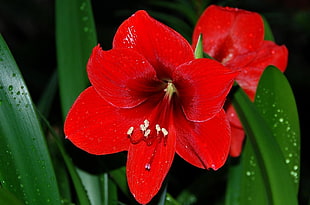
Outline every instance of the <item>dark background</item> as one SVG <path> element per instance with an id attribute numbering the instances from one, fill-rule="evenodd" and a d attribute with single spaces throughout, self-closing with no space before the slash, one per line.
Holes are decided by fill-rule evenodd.
<path id="1" fill-rule="evenodd" d="M 308 99 L 310 92 L 310 0 L 232 0 L 230 1 L 211 1 L 211 3 L 231 6 L 261 13 L 266 17 L 272 29 L 277 43 L 286 45 L 289 51 L 289 62 L 288 67 L 285 73 L 290 82 L 296 98 L 301 124 L 301 178 L 299 199 L 301 204 L 306 204 L 310 203 L 310 177 L 309 142 L 308 116 L 310 115 Z M 56 68 L 55 29 L 54 0 L 0 0 L 0 31 L 8 45 L 22 73 L 35 103 L 36 103 L 42 94 L 46 83 Z M 151 3 L 155 0 L 114 0 L 110 1 L 102 0 L 92 0 L 92 4 L 97 32 L 98 40 L 104 49 L 111 49 L 111 42 L 115 31 L 122 21 L 127 18 L 134 12 L 139 9 L 144 9 L 148 11 L 166 11 Z M 61 127 L 61 114 L 59 106 L 59 99 L 57 95 L 53 100 L 53 111 L 49 117 L 52 123 L 57 124 Z M 175 16 L 183 19 L 182 14 L 176 12 Z M 182 34 L 190 36 L 190 33 L 183 33 L 179 30 Z M 177 30 L 179 29 L 173 25 L 169 25 Z M 164 19 L 159 19 L 167 24 Z M 168 9 L 167 12 L 171 13 L 172 11 Z"/>

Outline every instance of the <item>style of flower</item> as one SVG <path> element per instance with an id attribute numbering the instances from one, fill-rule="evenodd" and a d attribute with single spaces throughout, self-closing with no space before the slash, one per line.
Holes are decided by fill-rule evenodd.
<path id="1" fill-rule="evenodd" d="M 137 201 L 142 204 L 148 203 L 159 190 L 171 166 L 175 153 L 194 166 L 206 169 L 211 168 L 215 170 L 221 167 L 225 162 L 229 152 L 231 138 L 229 122 L 223 109 L 225 99 L 230 90 L 236 74 L 215 60 L 203 58 L 195 59 L 192 47 L 180 34 L 149 16 L 146 11 L 138 11 L 122 23 L 115 34 L 112 49 L 104 52 L 99 45 L 94 48 L 87 65 L 87 71 L 91 86 L 82 92 L 73 105 L 66 118 L 64 129 L 66 136 L 73 144 L 91 154 L 102 155 L 124 151 L 128 151 L 126 173 L 130 190 Z"/>
<path id="2" fill-rule="evenodd" d="M 274 65 L 283 72 L 286 68 L 288 59 L 288 53 L 287 49 L 284 45 L 280 46 L 271 41 L 264 40 L 264 23 L 262 17 L 257 13 L 235 8 L 223 7 L 211 4 L 203 13 L 199 19 L 193 33 L 193 48 L 196 45 L 199 35 L 202 34 L 203 48 L 204 52 L 234 71 L 238 71 L 241 73 L 236 77 L 236 81 L 247 94 L 252 101 L 254 99 L 258 82 L 265 68 L 270 65 Z M 229 103 L 226 111 L 231 125 L 232 133 L 232 145 L 230 155 L 235 157 L 240 155 L 244 138 L 244 132 L 242 126 L 234 109 Z"/>

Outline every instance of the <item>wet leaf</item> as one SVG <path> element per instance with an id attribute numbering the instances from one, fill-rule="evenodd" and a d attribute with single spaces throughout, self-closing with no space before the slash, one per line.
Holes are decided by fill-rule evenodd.
<path id="1" fill-rule="evenodd" d="M 97 39 L 90 0 L 57 0 L 55 5 L 56 25 L 56 38 L 57 58 L 60 94 L 63 116 L 65 119 L 66 114 L 76 98 L 89 84 L 86 72 L 86 64 L 93 48 L 97 43 Z"/>
<path id="2" fill-rule="evenodd" d="M 241 171 L 233 173 L 235 178 L 240 178 L 240 184 L 234 180 L 235 183 L 230 183 L 228 193 L 232 191 L 233 187 L 240 186 L 240 193 L 234 196 L 235 201 L 226 204 L 263 204 L 267 203 L 274 204 L 297 204 L 297 199 L 298 175 L 296 167 L 299 167 L 299 125 L 297 111 L 295 101 L 288 82 L 282 73 L 277 69 L 273 67 L 269 67 L 265 71 L 260 82 L 254 106 L 240 87 L 234 94 L 233 104 L 238 113 L 240 119 L 247 134 L 247 140 L 240 166 Z M 291 158 L 293 166 L 288 166 L 287 159 L 290 156 Z M 292 156 L 286 153 L 292 153 L 294 147 L 298 147 Z M 279 127 L 278 123 L 282 123 L 283 126 Z M 293 128 L 293 132 L 287 133 Z M 288 148 L 289 152 L 285 152 Z"/>
<path id="3" fill-rule="evenodd" d="M 38 205 L 45 204 L 51 204 L 60 205 L 60 197 L 58 187 L 56 183 L 56 178 L 44 136 L 35 111 L 32 102 L 30 95 L 15 61 L 1 35 L 0 36 L 0 126 L 0 154 L 1 158 L 0 169 L 0 179 L 1 187 L 6 189 L 26 204 Z"/>

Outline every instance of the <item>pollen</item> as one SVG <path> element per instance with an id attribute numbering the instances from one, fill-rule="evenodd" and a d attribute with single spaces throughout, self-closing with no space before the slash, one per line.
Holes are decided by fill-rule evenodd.
<path id="1" fill-rule="evenodd" d="M 161 128 L 161 130 L 164 136 L 167 136 L 168 135 L 168 131 L 164 128 Z"/>
<path id="2" fill-rule="evenodd" d="M 148 129 L 149 125 L 149 122 L 146 118 L 144 121 L 144 124 L 140 124 L 140 130 L 144 132 Z"/>
<path id="3" fill-rule="evenodd" d="M 151 131 L 152 130 L 148 129 L 144 132 L 144 137 L 146 137 L 146 138 L 150 135 Z"/>
<path id="4" fill-rule="evenodd" d="M 127 135 L 131 136 L 133 132 L 134 128 L 135 127 L 130 127 L 127 132 Z"/>
<path id="5" fill-rule="evenodd" d="M 146 132 L 147 127 L 146 129 L 145 125 L 141 124 L 140 126 L 140 130 L 144 132 L 145 130 Z"/>
<path id="6" fill-rule="evenodd" d="M 146 118 L 146 120 L 144 120 L 144 125 L 146 129 L 149 127 L 149 122 Z"/>
<path id="7" fill-rule="evenodd" d="M 157 132 L 157 136 L 161 130 L 160 126 L 157 124 L 156 123 L 155 128 Z"/>

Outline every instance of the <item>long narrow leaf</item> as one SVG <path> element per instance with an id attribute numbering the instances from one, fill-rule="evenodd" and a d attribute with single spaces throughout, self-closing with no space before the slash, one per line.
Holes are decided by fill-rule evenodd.
<path id="1" fill-rule="evenodd" d="M 102 198 L 102 205 L 117 205 L 118 203 L 117 191 L 117 187 L 114 181 L 110 178 L 108 173 L 105 173 L 101 175 L 100 180 L 101 178 L 101 182 Z"/>
<path id="2" fill-rule="evenodd" d="M 87 191 L 88 197 L 92 205 L 101 205 L 101 200 L 102 197 L 100 192 L 101 190 L 100 185 L 100 181 L 97 175 L 94 175 L 87 172 L 78 168 L 77 169 L 78 172 L 77 172 L 81 179 L 84 186 L 88 188 Z"/>
<path id="3" fill-rule="evenodd" d="M 1 188 L 0 191 L 0 204 L 3 205 L 23 205 L 22 201 L 21 201 L 15 197 L 12 193 L 7 190 L 3 188 Z"/>
<path id="4" fill-rule="evenodd" d="M 112 178 L 123 193 L 124 194 L 128 197 L 130 196 L 130 194 L 127 183 L 126 174 L 126 166 L 125 168 L 124 166 L 110 171 L 109 172 L 110 177 Z"/>
<path id="5" fill-rule="evenodd" d="M 284 157 L 279 145 L 276 140 L 271 129 L 252 102 L 248 98 L 242 89 L 238 89 L 235 93 L 233 101 L 234 106 L 238 113 L 240 119 L 252 145 L 258 164 L 264 183 L 264 187 L 266 190 L 267 196 L 267 201 L 271 204 L 290 204 L 292 205 L 297 204 L 297 198 L 294 184 L 291 179 L 290 172 L 285 163 Z"/>
<path id="6" fill-rule="evenodd" d="M 61 102 L 63 117 L 65 117 L 69 109 L 80 92 L 86 88 L 88 84 L 88 81 L 86 73 L 86 64 L 91 52 L 92 48 L 97 44 L 97 40 L 91 5 L 89 0 L 56 0 L 55 14 L 56 16 L 56 42 L 57 52 L 58 70 Z"/>
<path id="7" fill-rule="evenodd" d="M 292 183 L 288 183 L 293 186 L 294 192 L 290 193 L 289 197 L 296 198 L 298 193 L 300 152 L 300 137 L 299 122 L 296 104 L 293 93 L 287 80 L 283 74 L 276 68 L 271 66 L 266 69 L 261 78 L 257 90 L 254 104 L 272 133 L 272 136 L 276 141 L 282 153 L 278 153 L 284 161 L 286 165 L 286 170 L 274 170 L 274 172 L 286 172 L 292 177 L 286 178 Z M 230 173 L 226 199 L 226 205 L 243 204 L 266 204 L 268 201 L 268 197 L 271 198 L 270 194 L 265 187 L 265 181 L 264 174 L 259 164 L 258 158 L 254 150 L 255 148 L 250 140 L 246 141 L 242 155 L 240 164 L 232 167 Z"/>
<path id="8" fill-rule="evenodd" d="M 42 119 L 45 124 L 48 128 L 54 138 L 56 144 L 62 157 L 67 168 L 73 183 L 77 196 L 77 198 L 80 204 L 84 205 L 88 205 L 92 204 L 90 202 L 87 194 L 82 183 L 81 179 L 78 174 L 76 168 L 73 163 L 71 159 L 68 155 L 62 143 L 59 138 L 59 137 L 50 125 L 49 123 L 39 111 L 38 112 L 38 113 Z"/>
<path id="9" fill-rule="evenodd" d="M 263 172 L 257 161 L 256 155 L 255 155 L 253 147 L 250 140 L 246 140 L 246 141 L 239 164 L 230 167 L 229 174 L 229 179 L 227 188 L 226 199 L 226 205 L 255 205 L 268 204 L 269 198 L 271 198 L 267 192 L 266 186 L 270 186 L 264 183 L 264 179 L 262 175 Z"/>
<path id="10" fill-rule="evenodd" d="M 76 98 L 89 84 L 86 72 L 86 65 L 92 49 L 97 43 L 96 31 L 94 21 L 91 4 L 90 0 L 56 0 L 55 12 L 56 18 L 56 42 L 57 54 L 58 68 L 59 84 L 61 103 L 63 118 L 64 118 Z M 92 198 L 93 201 L 100 201 L 100 195 L 91 192 L 97 189 L 96 183 L 89 183 L 84 184 L 89 196 L 95 196 L 97 199 Z M 95 178 L 99 183 L 99 177 Z"/>
<path id="11" fill-rule="evenodd" d="M 169 9 L 174 12 L 178 12 L 184 16 L 191 24 L 193 27 L 196 23 L 197 19 L 198 18 L 194 8 L 193 9 L 193 5 L 189 2 L 185 1 L 181 2 L 180 1 L 178 2 L 160 1 L 151 1 L 150 4 L 158 7 L 164 9 Z"/>
<path id="12" fill-rule="evenodd" d="M 50 112 L 51 107 L 57 90 L 58 84 L 57 72 L 55 70 L 54 72 L 50 78 L 50 79 L 43 93 L 38 102 L 37 107 L 44 116 L 48 116 Z"/>
<path id="13" fill-rule="evenodd" d="M 266 40 L 272 41 L 274 42 L 275 40 L 271 29 L 269 24 L 267 20 L 264 16 L 262 16 L 264 23 L 264 33 L 265 31 L 264 38 Z"/>
<path id="14" fill-rule="evenodd" d="M 288 168 L 291 178 L 289 179 L 293 182 L 295 189 L 295 197 L 298 193 L 300 164 L 300 132 L 298 112 L 293 92 L 286 78 L 280 70 L 273 66 L 269 66 L 264 72 L 259 83 L 254 104 L 256 105 L 260 113 L 271 129 L 284 157 L 285 163 Z"/>
<path id="15" fill-rule="evenodd" d="M 40 125 L 33 107 L 30 95 L 17 66 L 8 48 L 0 34 L 0 142 L 0 154 L 1 158 L 0 169 L 0 179 L 1 187 L 5 188 L 25 203 L 34 205 L 49 204 L 59 205 L 61 201 L 54 171 L 43 134 Z"/>

